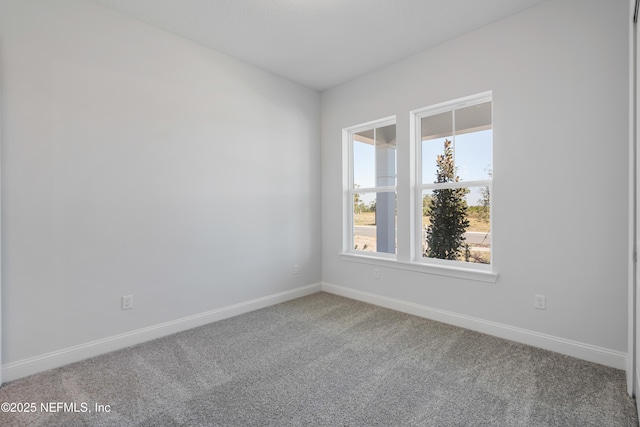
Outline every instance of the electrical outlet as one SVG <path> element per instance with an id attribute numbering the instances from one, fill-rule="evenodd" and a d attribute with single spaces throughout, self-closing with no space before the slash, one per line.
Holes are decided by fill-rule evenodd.
<path id="1" fill-rule="evenodd" d="M 374 279 L 379 279 L 379 270 L 378 268 L 374 268 L 373 273 L 373 275 Z"/>
<path id="2" fill-rule="evenodd" d="M 537 309 L 546 310 L 546 297 L 543 295 L 535 295 L 534 303 L 534 307 Z"/>
<path id="3" fill-rule="evenodd" d="M 299 274 L 299 267 L 297 264 L 293 266 L 293 274 Z"/>
<path id="4" fill-rule="evenodd" d="M 127 295 L 122 297 L 122 304 L 121 306 L 122 310 L 132 309 L 133 307 L 133 295 Z"/>

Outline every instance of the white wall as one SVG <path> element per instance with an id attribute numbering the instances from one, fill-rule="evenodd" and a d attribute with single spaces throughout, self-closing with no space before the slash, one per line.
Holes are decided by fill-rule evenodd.
<path id="1" fill-rule="evenodd" d="M 322 140 L 323 282 L 517 328 L 622 353 L 627 352 L 628 114 L 628 2 L 624 0 L 554 0 L 322 93 Z M 343 260 L 337 255 L 342 251 L 341 128 L 396 114 L 398 125 L 398 181 L 401 188 L 398 195 L 399 235 L 399 258 L 406 259 L 410 231 L 408 226 L 409 138 L 409 110 L 493 89 L 494 129 L 493 245 L 495 269 L 499 275 L 497 282 L 491 284 L 381 267 L 379 281 L 372 278 L 372 266 Z M 547 295 L 547 311 L 533 309 L 534 294 Z"/>
<path id="2" fill-rule="evenodd" d="M 318 93 L 96 5 L 74 0 L 0 0 L 2 115 L 2 351 L 2 361 L 5 365 L 84 343 L 316 283 L 321 279 L 319 104 Z M 120 310 L 120 297 L 134 294 L 135 308 L 127 311 Z M 293 264 L 300 265 L 300 274 L 292 275 Z"/>

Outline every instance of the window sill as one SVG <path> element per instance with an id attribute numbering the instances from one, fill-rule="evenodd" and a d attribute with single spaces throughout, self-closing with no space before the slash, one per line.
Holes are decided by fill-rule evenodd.
<path id="1" fill-rule="evenodd" d="M 433 265 L 416 262 L 410 262 L 400 261 L 393 259 L 349 253 L 341 253 L 340 258 L 345 261 L 361 263 L 417 272 L 422 273 L 472 280 L 490 283 L 495 283 L 499 275 L 492 271 L 453 266 Z"/>

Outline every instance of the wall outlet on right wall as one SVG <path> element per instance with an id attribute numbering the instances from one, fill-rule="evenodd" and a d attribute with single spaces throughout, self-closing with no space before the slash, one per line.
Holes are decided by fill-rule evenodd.
<path id="1" fill-rule="evenodd" d="M 534 303 L 534 307 L 537 309 L 546 310 L 546 297 L 543 295 L 535 295 Z"/>

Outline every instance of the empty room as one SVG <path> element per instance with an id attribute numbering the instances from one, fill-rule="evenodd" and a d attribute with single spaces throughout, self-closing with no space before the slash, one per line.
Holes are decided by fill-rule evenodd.
<path id="1" fill-rule="evenodd" d="M 0 426 L 249 426 L 638 426 L 636 396 L 640 388 L 637 249 L 638 236 L 637 1 L 629 0 L 0 0 Z"/>

